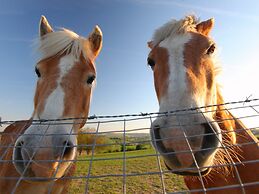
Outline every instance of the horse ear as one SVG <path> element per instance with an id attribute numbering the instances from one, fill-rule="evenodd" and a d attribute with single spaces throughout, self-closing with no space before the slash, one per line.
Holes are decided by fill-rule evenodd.
<path id="1" fill-rule="evenodd" d="M 97 26 L 96 25 L 94 29 L 91 33 L 88 38 L 88 40 L 89 40 L 92 51 L 95 57 L 97 57 L 102 47 L 102 41 L 103 37 L 101 29 Z"/>
<path id="2" fill-rule="evenodd" d="M 48 33 L 53 32 L 53 30 L 49 23 L 48 22 L 45 16 L 42 15 L 40 20 L 39 27 L 39 33 L 40 37 L 41 37 Z"/>
<path id="3" fill-rule="evenodd" d="M 198 32 L 206 36 L 209 35 L 209 34 L 212 29 L 214 25 L 214 20 L 212 17 L 211 19 L 204 21 L 196 25 L 196 28 Z"/>
<path id="4" fill-rule="evenodd" d="M 151 49 L 153 49 L 153 41 L 148 41 L 150 42 L 147 42 L 148 47 Z"/>

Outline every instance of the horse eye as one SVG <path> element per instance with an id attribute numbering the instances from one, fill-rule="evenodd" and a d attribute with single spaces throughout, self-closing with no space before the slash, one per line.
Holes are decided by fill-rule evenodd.
<path id="1" fill-rule="evenodd" d="M 89 76 L 87 80 L 87 84 L 90 84 L 91 85 L 95 79 L 97 77 L 94 75 L 90 75 L 92 76 Z"/>
<path id="2" fill-rule="evenodd" d="M 38 68 L 36 66 L 35 68 L 35 72 L 37 75 L 39 79 L 41 76 L 41 75 Z"/>
<path id="3" fill-rule="evenodd" d="M 208 49 L 206 54 L 210 55 L 213 54 L 216 48 L 215 44 L 212 44 Z"/>
<path id="4" fill-rule="evenodd" d="M 148 65 L 153 69 L 154 69 L 155 63 L 156 62 L 152 59 L 148 57 L 147 60 Z"/>

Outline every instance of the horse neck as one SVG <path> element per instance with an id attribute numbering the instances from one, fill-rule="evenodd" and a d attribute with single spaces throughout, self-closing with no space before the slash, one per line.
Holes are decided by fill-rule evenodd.
<path id="1" fill-rule="evenodd" d="M 26 129 L 31 125 L 32 121 L 30 120 L 25 120 L 23 121 L 18 121 L 13 123 L 7 127 L 6 127 L 1 136 L 0 145 L 1 143 L 0 152 L 0 157 L 5 158 L 7 157 L 3 155 L 8 155 L 4 153 L 7 149 L 6 146 L 11 147 L 12 150 L 14 145 L 14 144 L 17 138 L 22 134 L 23 134 Z M 8 150 L 10 150 L 9 148 Z"/>
<path id="2" fill-rule="evenodd" d="M 223 138 L 223 142 L 224 146 L 229 146 L 233 150 L 234 156 L 232 154 L 230 160 L 226 160 L 227 157 L 223 158 L 225 164 L 237 163 L 236 167 L 230 167 L 230 165 L 227 165 L 228 170 L 225 172 L 229 172 L 225 174 L 223 172 L 217 172 L 217 170 L 212 169 L 210 173 L 206 176 L 202 178 L 206 188 L 226 186 L 229 185 L 240 185 L 239 176 L 242 183 L 246 183 L 257 182 L 259 179 L 259 145 L 258 141 L 251 131 L 245 127 L 245 126 L 240 120 L 236 118 L 223 106 L 218 106 L 215 116 L 215 119 L 218 123 L 221 129 Z M 184 179 L 186 184 L 189 189 L 202 189 L 201 179 L 197 177 L 188 177 L 188 176 Z M 255 185 L 250 187 L 244 187 L 248 193 L 253 193 L 259 189 L 259 185 Z M 227 191 L 235 193 L 242 193 L 239 187 Z M 218 104 L 224 104 L 222 96 L 218 93 Z M 221 190 L 218 190 L 207 193 L 225 193 L 225 191 Z M 196 192 L 199 193 L 204 193 L 202 192 Z"/>
<path id="3" fill-rule="evenodd" d="M 231 144 L 240 144 L 248 142 L 254 142 L 254 145 L 251 144 L 252 147 L 258 147 L 258 140 L 253 134 L 250 129 L 249 129 L 238 119 L 230 112 L 229 112 L 225 106 L 218 106 L 216 111 L 215 118 L 215 119 L 218 123 L 223 133 L 223 137 L 225 134 L 225 138 L 228 139 Z M 219 91 L 219 89 L 218 88 L 217 97 L 217 104 L 224 104 L 224 101 L 222 95 Z M 251 149 L 250 146 L 242 146 L 242 150 L 246 151 L 246 149 Z M 258 151 L 257 149 L 254 151 Z"/>
<path id="4" fill-rule="evenodd" d="M 239 160 L 242 162 L 257 160 L 259 160 L 259 143 L 258 139 L 254 136 L 250 129 L 246 128 L 244 124 L 239 120 L 233 117 L 235 121 L 235 125 L 236 141 L 237 151 L 240 150 L 238 153 L 240 154 Z M 255 162 L 256 165 L 257 163 L 257 168 L 259 168 L 258 162 Z"/>
<path id="5" fill-rule="evenodd" d="M 223 138 L 223 147 L 227 147 L 222 151 L 226 152 L 230 152 L 231 158 L 228 162 L 246 163 L 247 161 L 258 160 L 259 158 L 259 145 L 258 140 L 253 134 L 250 129 L 247 128 L 242 122 L 242 121 L 237 118 L 230 112 L 229 112 L 225 106 L 219 106 L 217 110 L 216 115 L 217 121 L 221 129 L 222 134 Z M 249 170 L 250 164 L 245 167 Z M 223 104 L 225 102 L 221 101 L 219 104 Z M 228 150 L 233 150 L 231 151 L 226 151 Z M 227 153 L 224 154 L 228 155 Z M 226 158 L 228 157 L 227 155 Z"/>
<path id="6" fill-rule="evenodd" d="M 12 158 L 13 148 L 16 140 L 19 136 L 19 135 L 23 134 L 26 129 L 30 126 L 32 121 L 31 120 L 27 120 L 25 121 L 21 121 L 13 123 L 6 128 L 5 129 L 1 136 L 0 147 L 0 156 L 1 160 L 0 165 L 0 177 L 19 177 L 19 175 L 14 167 L 12 161 L 11 163 Z M 16 180 L 2 179 L 0 181 L 0 193 L 3 193 L 4 190 L 7 193 L 12 190 L 16 182 Z M 7 160 L 4 163 L 3 161 Z"/>

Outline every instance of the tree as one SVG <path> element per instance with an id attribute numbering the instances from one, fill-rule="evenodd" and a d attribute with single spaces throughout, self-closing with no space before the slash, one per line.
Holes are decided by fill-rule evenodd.
<path id="1" fill-rule="evenodd" d="M 136 150 L 141 150 L 146 149 L 145 144 L 137 144 L 136 146 Z"/>
<path id="2" fill-rule="evenodd" d="M 87 128 L 85 129 L 80 129 L 78 135 L 78 147 L 79 155 L 81 155 L 82 151 L 85 149 L 88 156 L 92 151 L 97 152 L 102 152 L 106 150 L 107 148 L 107 144 L 106 146 L 104 145 L 109 143 L 109 138 L 103 135 L 97 134 L 96 133 L 95 129 Z M 93 149 L 94 147 L 94 151 Z"/>

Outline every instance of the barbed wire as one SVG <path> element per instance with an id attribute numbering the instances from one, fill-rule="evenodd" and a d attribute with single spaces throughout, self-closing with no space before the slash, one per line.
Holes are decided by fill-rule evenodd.
<path id="1" fill-rule="evenodd" d="M 70 117 L 66 118 L 46 119 L 32 119 L 31 122 L 34 123 L 38 123 L 43 124 L 44 122 L 59 121 L 79 120 L 83 120 L 85 119 L 89 120 L 102 119 L 111 119 L 118 118 L 137 117 L 154 116 L 165 115 L 169 115 L 177 113 L 186 112 L 204 109 L 205 108 L 217 107 L 224 106 L 239 104 L 244 104 L 242 105 L 244 106 L 234 108 L 240 108 L 245 107 L 244 105 L 247 103 L 259 101 L 259 98 L 250 99 L 246 98 L 245 100 L 235 101 L 218 104 L 207 105 L 205 106 L 193 107 L 178 109 L 162 112 L 153 112 L 145 113 L 141 112 L 141 113 L 128 114 L 108 115 L 94 115 L 96 114 L 86 117 Z M 21 122 L 27 120 L 2 120 L 0 116 L 0 125 L 4 125 L 9 124 L 16 122 Z M 259 104 L 257 105 L 253 105 L 255 106 L 259 106 Z M 79 124 L 81 123 L 77 123 L 75 124 Z M 232 108 L 228 109 L 231 110 L 231 109 Z M 63 123 L 66 124 L 68 123 Z"/>
<path id="2" fill-rule="evenodd" d="M 230 160 L 224 163 L 201 166 L 196 162 L 196 165 L 179 169 L 168 169 L 163 162 L 163 158 L 168 156 L 184 154 L 192 154 L 193 160 L 197 161 L 194 153 L 212 150 L 216 148 L 227 155 L 229 151 L 248 146 L 258 145 L 258 141 L 242 142 L 231 144 L 221 144 L 217 147 L 193 148 L 189 142 L 189 149 L 175 150 L 170 150 L 165 153 L 158 152 L 157 143 L 164 141 L 177 141 L 184 140 L 188 142 L 195 138 L 208 137 L 215 135 L 220 135 L 227 136 L 232 133 L 236 133 L 237 136 L 243 132 L 248 132 L 258 128 L 259 124 L 253 127 L 241 128 L 237 128 L 226 131 L 217 131 L 190 134 L 169 136 L 168 137 L 152 138 L 149 136 L 139 139 L 131 139 L 126 136 L 130 134 L 149 131 L 153 120 L 165 117 L 178 119 L 182 116 L 190 116 L 200 114 L 204 116 L 205 122 L 209 125 L 218 124 L 234 120 L 253 119 L 259 117 L 258 107 L 259 109 L 258 99 L 250 99 L 248 98 L 244 100 L 206 106 L 172 110 L 164 112 L 157 112 L 130 114 L 89 116 L 87 124 L 96 124 L 93 131 L 84 130 L 79 132 L 75 132 L 71 128 L 70 133 L 61 133 L 57 134 L 53 132 L 43 134 L 36 131 L 32 134 L 21 134 L 14 132 L 0 132 L 0 136 L 5 137 L 17 138 L 21 136 L 30 138 L 38 136 L 41 140 L 38 142 L 37 149 L 50 149 L 54 145 L 41 145 L 41 141 L 43 137 L 66 136 L 93 135 L 93 141 L 88 143 L 82 143 L 75 145 L 57 145 L 54 147 L 62 149 L 62 156 L 64 155 L 66 147 L 81 149 L 82 148 L 92 150 L 90 155 L 77 158 L 68 159 L 62 157 L 58 159 L 39 159 L 31 157 L 27 159 L 19 160 L 12 158 L 5 158 L 8 151 L 18 147 L 13 143 L 3 145 L 0 140 L 0 165 L 8 164 L 12 164 L 16 162 L 22 162 L 27 166 L 23 171 L 22 176 L 0 175 L 0 183 L 2 180 L 17 181 L 12 191 L 14 194 L 22 181 L 41 181 L 45 179 L 39 176 L 32 177 L 24 176 L 32 161 L 37 164 L 57 162 L 58 166 L 54 174 L 58 173 L 60 163 L 77 163 L 82 169 L 82 163 L 86 166 L 84 170 L 78 171 L 74 175 L 57 178 L 54 175 L 47 180 L 68 180 L 75 181 L 81 188 L 80 193 L 90 193 L 94 190 L 92 185 L 98 180 L 111 178 L 115 178 L 120 181 L 121 189 L 121 193 L 127 193 L 134 184 L 128 181 L 132 178 L 152 176 L 156 182 L 153 187 L 149 187 L 149 192 L 153 191 L 161 193 L 190 193 L 195 192 L 206 193 L 210 191 L 214 191 L 235 189 L 239 188 L 241 193 L 246 193 L 246 188 L 259 185 L 259 180 L 254 180 L 246 183 L 239 175 L 238 167 L 246 165 L 259 164 L 259 159 L 252 159 L 243 161 L 237 160 L 236 161 Z M 203 180 L 201 172 L 206 168 L 217 169 L 230 168 L 234 169 L 231 173 L 238 178 L 237 182 L 215 187 L 207 187 Z M 200 189 L 174 188 L 168 184 L 169 179 L 174 177 L 173 173 L 180 173 L 186 171 L 197 171 L 199 174 L 200 182 L 202 186 Z M 45 133 L 51 125 L 60 125 L 79 124 L 86 118 L 82 117 L 80 118 L 71 118 L 36 120 L 32 120 L 31 124 L 37 126 L 47 126 Z M 243 113 L 245 109 L 252 110 L 252 113 L 233 118 L 223 118 L 208 121 L 204 114 L 216 112 L 215 108 L 214 110 L 208 110 L 209 107 L 220 107 L 217 111 L 222 111 L 224 112 L 241 110 Z M 152 144 L 155 149 L 151 152 L 141 152 L 130 155 L 126 147 L 139 144 Z M 111 147 L 113 146 L 121 146 L 121 151 L 119 155 L 96 155 L 96 149 L 103 147 Z M 179 119 L 179 124 L 171 124 L 161 128 L 160 130 L 167 130 L 171 128 L 177 128 L 194 127 L 202 124 L 199 122 L 182 123 Z M 153 168 L 149 170 L 132 170 L 129 165 L 139 165 L 138 161 L 149 161 Z M 119 141 L 100 143 L 97 142 L 98 138 L 104 136 L 118 134 Z M 114 169 L 118 168 L 121 170 L 113 172 L 100 167 L 103 171 L 97 173 L 95 165 L 104 162 L 113 165 L 109 167 Z M 101 126 L 115 123 L 122 124 L 115 130 L 103 130 Z M 26 122 L 26 120 L 2 120 L 0 117 L 0 125 L 6 125 L 18 122 Z M 145 121 L 147 126 L 143 127 L 136 125 L 132 127 L 127 126 L 129 122 L 137 122 L 140 121 Z M 34 149 L 35 145 L 23 145 L 23 149 Z M 53 190 L 54 182 L 52 182 L 47 189 L 50 194 Z M 142 193 L 140 184 L 138 188 L 134 188 Z M 144 177 L 141 184 L 147 184 Z M 179 180 L 183 179 L 177 174 Z M 97 184 L 105 184 L 105 180 L 103 182 Z M 155 132 L 151 130 L 151 135 Z M 231 152 L 227 157 L 231 157 Z"/>

